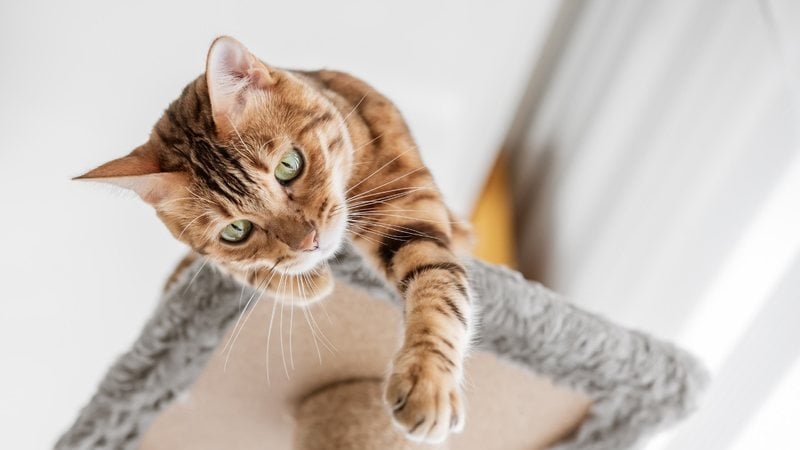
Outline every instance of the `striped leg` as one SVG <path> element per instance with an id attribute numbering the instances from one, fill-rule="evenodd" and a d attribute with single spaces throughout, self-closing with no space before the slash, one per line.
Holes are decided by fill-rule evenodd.
<path id="1" fill-rule="evenodd" d="M 390 233 L 384 233 L 381 241 L 368 246 L 375 251 L 388 279 L 394 283 L 405 298 L 405 330 L 404 343 L 397 355 L 387 385 L 386 400 L 392 411 L 394 422 L 415 441 L 442 442 L 450 431 L 461 431 L 464 421 L 464 407 L 461 388 L 464 358 L 469 345 L 472 313 L 465 270 L 450 248 L 450 237 L 443 229 L 426 222 L 407 222 L 400 225 L 393 225 Z"/>

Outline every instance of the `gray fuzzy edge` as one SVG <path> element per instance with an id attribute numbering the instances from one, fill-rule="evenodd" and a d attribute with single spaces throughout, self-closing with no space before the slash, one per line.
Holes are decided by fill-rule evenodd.
<path id="1" fill-rule="evenodd" d="M 636 447 L 646 437 L 688 415 L 695 407 L 708 379 L 705 369 L 689 354 L 673 345 L 636 331 L 629 330 L 574 306 L 540 284 L 525 280 L 518 272 L 468 258 L 467 263 L 471 289 L 480 312 L 477 346 L 550 379 L 555 383 L 579 391 L 591 399 L 592 405 L 588 416 L 573 434 L 553 448 L 559 450 L 618 450 Z M 56 443 L 55 449 L 134 449 L 143 433 L 158 414 L 196 379 L 238 314 L 241 286 L 209 265 L 197 262 L 184 272 L 162 299 L 133 346 L 112 365 L 91 400 L 81 411 L 75 422 Z M 397 295 L 361 261 L 354 251 L 348 249 L 331 263 L 337 278 L 365 289 L 375 296 L 399 303 Z"/>

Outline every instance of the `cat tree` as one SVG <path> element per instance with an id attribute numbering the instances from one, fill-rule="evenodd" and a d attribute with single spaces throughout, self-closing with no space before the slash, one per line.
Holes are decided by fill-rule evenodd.
<path id="1" fill-rule="evenodd" d="M 361 449 L 472 448 L 509 450 L 527 445 L 551 445 L 558 449 L 625 449 L 637 445 L 654 432 L 684 417 L 692 410 L 707 381 L 705 371 L 690 355 L 678 348 L 640 332 L 629 330 L 570 304 L 538 283 L 527 281 L 511 270 L 474 260 L 466 260 L 470 281 L 479 306 L 480 324 L 474 370 L 467 366 L 467 389 L 485 393 L 468 404 L 467 430 L 490 420 L 506 426 L 515 419 L 536 421 L 493 436 L 488 432 L 472 432 L 470 439 L 457 437 L 439 447 L 425 447 L 407 442 L 389 424 L 389 417 L 381 402 L 381 381 L 362 352 L 351 354 L 344 348 L 326 356 L 329 365 L 321 365 L 319 375 L 272 382 L 272 391 L 300 389 L 287 397 L 289 405 L 262 405 L 265 411 L 285 409 L 292 419 L 275 427 L 275 433 L 291 433 L 291 444 L 263 442 L 257 448 L 330 449 Z M 56 449 L 142 449 L 179 448 L 193 434 L 199 443 L 208 442 L 215 425 L 183 420 L 186 427 L 173 443 L 164 431 L 189 390 L 214 391 L 226 378 L 215 379 L 213 373 L 220 373 L 231 330 L 251 292 L 200 260 L 182 271 L 168 290 L 132 348 L 111 367 L 91 400 L 56 445 Z M 354 346 L 367 345 L 390 358 L 393 337 L 380 337 L 388 327 L 375 322 L 375 317 L 364 317 L 367 311 L 389 310 L 379 316 L 391 316 L 400 298 L 368 269 L 350 249 L 331 262 L 339 284 L 331 299 L 325 300 L 336 317 L 336 305 L 341 305 L 341 315 L 352 314 L 349 325 L 328 328 L 331 341 L 346 342 L 350 334 Z M 529 374 L 535 373 L 572 394 L 553 397 L 556 405 L 572 402 L 576 422 L 561 430 L 544 430 L 549 437 L 538 441 L 517 440 L 535 432 L 536 424 L 553 429 L 547 419 L 566 410 L 542 410 L 542 404 L 524 402 L 527 389 L 541 389 Z M 512 395 L 484 394 L 498 383 L 502 389 L 517 389 Z M 283 376 L 284 368 L 273 361 L 272 380 Z M 489 413 L 481 405 L 498 407 Z"/>

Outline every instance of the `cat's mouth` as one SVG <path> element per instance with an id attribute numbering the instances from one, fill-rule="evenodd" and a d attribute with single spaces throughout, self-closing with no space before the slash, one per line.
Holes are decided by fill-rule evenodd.
<path id="1" fill-rule="evenodd" d="M 297 275 L 306 273 L 318 267 L 325 260 L 333 254 L 329 249 L 323 247 L 321 243 L 315 250 L 306 250 L 300 253 L 297 253 L 294 257 L 278 267 L 281 271 L 287 274 Z"/>
<path id="2" fill-rule="evenodd" d="M 344 214 L 338 214 L 316 235 L 316 245 L 305 250 L 293 252 L 292 256 L 286 259 L 278 268 L 285 273 L 296 275 L 305 273 L 313 270 L 317 268 L 325 261 L 331 258 L 342 246 L 344 240 L 346 221 Z"/>
<path id="3" fill-rule="evenodd" d="M 306 273 L 317 268 L 325 261 L 333 256 L 340 246 L 341 238 L 336 239 L 320 239 L 316 248 L 297 252 L 291 258 L 287 258 L 285 263 L 282 263 L 278 268 L 285 273 L 295 275 Z"/>

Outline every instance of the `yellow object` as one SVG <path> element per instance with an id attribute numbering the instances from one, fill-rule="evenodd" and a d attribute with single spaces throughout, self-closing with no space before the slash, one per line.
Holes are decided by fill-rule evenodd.
<path id="1" fill-rule="evenodd" d="M 516 266 L 514 248 L 513 218 L 512 211 L 512 199 L 509 188 L 505 155 L 502 152 L 496 161 L 474 210 L 471 220 L 477 240 L 473 253 L 479 258 L 490 262 L 507 265 L 512 268 Z"/>

